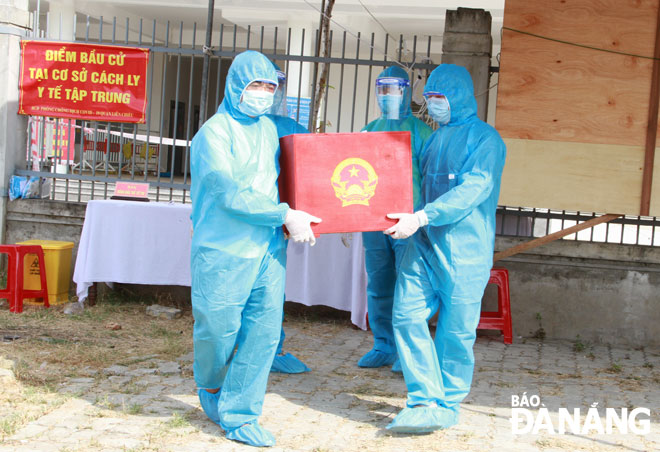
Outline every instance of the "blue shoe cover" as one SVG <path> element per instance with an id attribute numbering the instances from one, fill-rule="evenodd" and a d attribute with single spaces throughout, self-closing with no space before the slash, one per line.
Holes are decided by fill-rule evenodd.
<path id="1" fill-rule="evenodd" d="M 292 374 L 302 373 L 311 371 L 312 370 L 301 361 L 293 355 L 289 353 L 282 355 L 275 355 L 272 366 L 270 371 L 273 372 Z"/>
<path id="2" fill-rule="evenodd" d="M 393 364 L 397 358 L 397 353 L 386 353 L 373 349 L 366 354 L 358 361 L 358 366 L 368 368 L 376 368 L 384 366 Z"/>
<path id="3" fill-rule="evenodd" d="M 458 412 L 444 407 L 432 406 L 422 406 L 413 408 L 407 407 L 402 410 L 386 428 L 394 432 L 401 433 L 428 433 L 437 430 L 449 428 L 458 422 Z"/>
<path id="4" fill-rule="evenodd" d="M 242 442 L 255 447 L 270 447 L 275 445 L 276 443 L 274 436 L 264 428 L 262 428 L 256 421 L 226 432 L 226 438 L 232 440 Z"/>
<path id="5" fill-rule="evenodd" d="M 208 418 L 218 425 L 220 423 L 218 411 L 218 402 L 220 394 L 220 391 L 214 394 L 209 392 L 204 389 L 199 389 L 198 394 L 201 406 Z"/>
<path id="6" fill-rule="evenodd" d="M 401 373 L 402 373 L 402 368 L 400 360 L 397 357 L 397 359 L 394 363 L 391 369 L 392 372 Z"/>

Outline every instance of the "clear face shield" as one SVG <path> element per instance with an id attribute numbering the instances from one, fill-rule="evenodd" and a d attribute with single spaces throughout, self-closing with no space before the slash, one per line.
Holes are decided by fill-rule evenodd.
<path id="1" fill-rule="evenodd" d="M 277 70 L 278 82 L 278 86 L 276 91 L 275 91 L 273 103 L 270 114 L 282 116 L 288 116 L 288 112 L 286 100 L 286 94 L 287 90 L 286 81 L 286 75 L 283 71 Z"/>
<path id="2" fill-rule="evenodd" d="M 385 77 L 376 79 L 376 97 L 380 109 L 386 119 L 399 119 L 404 99 L 404 94 L 405 88 L 409 86 L 410 82 L 402 78 L 394 77 Z"/>

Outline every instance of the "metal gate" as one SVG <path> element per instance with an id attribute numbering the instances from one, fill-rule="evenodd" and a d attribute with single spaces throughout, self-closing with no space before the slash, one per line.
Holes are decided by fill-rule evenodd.
<path id="1" fill-rule="evenodd" d="M 234 56 L 247 49 L 258 50 L 280 66 L 295 83 L 288 93 L 293 117 L 312 131 L 343 132 L 357 131 L 378 115 L 372 89 L 375 78 L 384 67 L 397 63 L 410 71 L 413 84 L 413 112 L 432 126 L 434 125 L 424 113 L 421 94 L 426 77 L 439 61 L 439 43 L 429 36 L 387 36 L 378 43 L 374 34 L 366 35 L 346 29 L 338 35 L 330 32 L 330 57 L 321 56 L 319 50 L 319 30 L 282 29 L 277 27 L 223 25 L 212 31 L 215 38 L 212 48 L 206 48 L 197 38 L 197 25 L 162 23 L 141 19 L 137 25 L 114 18 L 74 17 L 71 33 L 73 40 L 63 40 L 62 17 L 46 16 L 45 24 L 38 24 L 39 15 L 35 13 L 32 39 L 137 46 L 149 49 L 147 121 L 141 125 L 32 117 L 29 122 L 26 168 L 17 170 L 18 175 L 38 176 L 50 181 L 48 196 L 52 199 L 76 202 L 108 198 L 118 180 L 142 181 L 150 183 L 150 198 L 157 201 L 190 202 L 188 193 L 190 188 L 189 165 L 190 141 L 197 129 L 200 113 L 199 86 L 205 84 L 209 87 L 206 116 L 211 116 L 222 100 L 226 74 Z M 499 206 L 497 235 L 540 237 L 595 217 L 596 213 L 557 211 L 548 209 Z M 657 218 L 626 216 L 607 224 L 566 237 L 572 240 L 658 246 L 660 241 Z M 304 118 L 304 112 L 315 103 L 315 90 L 321 64 L 329 64 L 329 80 L 324 93 L 318 120 Z M 65 161 L 52 143 L 65 135 L 71 142 L 73 158 Z M 203 75 L 202 65 L 205 54 L 210 57 L 210 71 Z"/>
<path id="2" fill-rule="evenodd" d="M 133 32 L 128 19 L 121 23 L 116 17 L 110 18 L 74 17 L 72 34 L 74 42 L 97 43 L 107 45 L 130 45 L 150 49 L 150 58 L 148 70 L 146 124 L 140 125 L 33 117 L 29 120 L 27 167 L 16 172 L 21 175 L 38 176 L 51 180 L 50 197 L 59 200 L 80 202 L 109 197 L 117 180 L 143 181 L 150 183 L 150 197 L 158 201 L 190 202 L 188 194 L 190 186 L 189 165 L 190 141 L 198 128 L 200 99 L 199 86 L 208 84 L 208 118 L 222 101 L 226 74 L 234 56 L 248 49 L 260 51 L 282 68 L 289 77 L 288 98 L 292 116 L 311 131 L 344 132 L 358 131 L 378 114 L 372 90 L 376 75 L 385 67 L 398 64 L 412 71 L 418 92 L 415 109 L 420 115 L 421 91 L 425 77 L 436 65 L 431 60 L 432 37 L 420 39 L 416 36 L 387 37 L 379 46 L 375 41 L 375 34 L 366 37 L 346 30 L 338 38 L 330 34 L 331 57 L 319 57 L 319 30 L 281 29 L 277 27 L 222 25 L 213 31 L 215 44 L 209 49 L 198 42 L 196 22 L 190 26 L 141 20 Z M 314 106 L 319 65 L 329 64 L 329 80 L 323 96 L 318 121 L 306 113 Z M 52 27 L 53 21 L 62 23 L 62 18 L 46 16 L 46 22 L 39 35 L 29 39 L 70 42 L 62 39 L 62 27 Z M 50 137 L 68 136 L 74 148 L 72 160 L 63 159 Z M 203 74 L 202 65 L 205 54 L 210 56 L 209 73 Z M 34 30 L 40 29 L 35 13 Z"/>

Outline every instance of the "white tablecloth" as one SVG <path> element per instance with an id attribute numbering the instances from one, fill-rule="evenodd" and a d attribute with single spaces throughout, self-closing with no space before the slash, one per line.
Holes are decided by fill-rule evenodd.
<path id="1" fill-rule="evenodd" d="M 111 200 L 93 200 L 88 203 L 76 261 L 73 280 L 77 285 L 77 294 L 80 301 L 87 297 L 89 287 L 95 282 L 114 282 L 134 284 L 175 285 L 189 286 L 191 281 L 190 270 L 190 250 L 191 206 L 177 203 L 160 203 Z"/>
<path id="2" fill-rule="evenodd" d="M 314 248 L 307 245 L 290 242 L 287 251 L 287 276 L 285 293 L 287 300 L 299 302 L 308 306 L 323 305 L 351 312 L 351 322 L 361 328 L 366 330 L 366 275 L 364 263 L 364 253 L 360 233 L 351 234 L 351 245 L 347 248 L 342 243 L 340 234 L 320 235 Z"/>
<path id="3" fill-rule="evenodd" d="M 76 261 L 73 280 L 77 285 L 77 294 L 80 301 L 87 297 L 89 287 L 95 282 L 190 286 L 190 226 L 191 205 L 110 200 L 95 200 L 88 203 Z M 323 305 L 351 312 L 352 322 L 360 328 L 366 328 L 366 276 L 364 268 L 364 255 L 360 234 L 352 234 L 353 239 L 350 248 L 344 247 L 338 234 L 322 235 L 314 247 L 290 242 L 287 252 L 287 262 L 286 299 L 310 306 Z"/>

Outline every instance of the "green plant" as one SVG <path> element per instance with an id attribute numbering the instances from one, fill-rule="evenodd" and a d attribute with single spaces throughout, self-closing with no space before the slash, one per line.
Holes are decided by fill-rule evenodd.
<path id="1" fill-rule="evenodd" d="M 546 337 L 546 333 L 542 325 L 542 318 L 541 314 L 537 312 L 535 316 L 536 320 L 538 321 L 539 327 L 536 331 L 532 336 L 534 338 L 542 340 Z"/>
<path id="2" fill-rule="evenodd" d="M 18 427 L 22 422 L 21 415 L 17 413 L 13 413 L 1 419 L 0 420 L 0 433 L 3 437 L 11 436 L 16 431 Z"/>
<path id="3" fill-rule="evenodd" d="M 137 404 L 131 404 L 125 412 L 128 414 L 134 415 L 141 414 L 143 411 L 143 405 Z"/>
<path id="4" fill-rule="evenodd" d="M 165 327 L 155 324 L 151 326 L 150 336 L 156 338 L 162 337 L 169 338 L 175 336 L 175 337 L 179 336 L 179 332 L 172 331 Z"/>
<path id="5" fill-rule="evenodd" d="M 622 367 L 621 365 L 617 363 L 613 363 L 608 370 L 611 372 L 618 373 L 622 371 Z"/>
<path id="6" fill-rule="evenodd" d="M 191 426 L 187 413 L 180 414 L 176 412 L 173 412 L 172 418 L 166 422 L 167 427 L 172 428 L 181 428 Z"/>
<path id="7" fill-rule="evenodd" d="M 97 396 L 95 402 L 95 404 L 101 407 L 106 408 L 111 410 L 117 407 L 118 405 L 110 401 L 107 394 L 106 394 L 102 397 Z"/>

